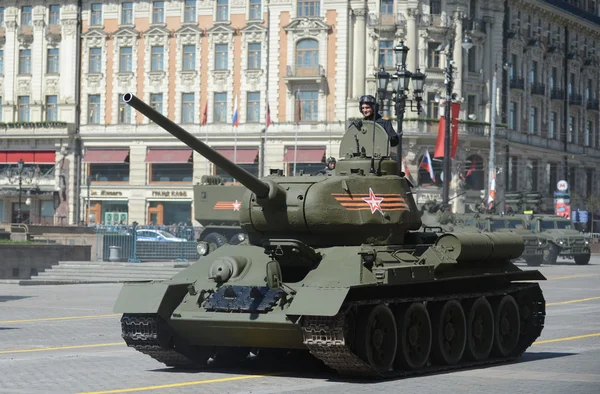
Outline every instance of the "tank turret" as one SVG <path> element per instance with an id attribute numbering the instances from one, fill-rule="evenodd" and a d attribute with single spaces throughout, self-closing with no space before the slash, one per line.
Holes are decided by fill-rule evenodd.
<path id="1" fill-rule="evenodd" d="M 240 225 L 252 244 L 262 245 L 265 240 L 284 237 L 297 239 L 310 246 L 358 245 L 368 242 L 379 244 L 402 243 L 407 230 L 419 230 L 421 223 L 420 215 L 410 191 L 410 184 L 400 172 L 398 162 L 391 156 L 387 134 L 380 125 L 364 121 L 361 130 L 351 127 L 343 138 L 340 149 L 340 159 L 337 164 L 334 176 L 269 176 L 261 180 L 229 160 L 133 95 L 129 93 L 124 95 L 124 101 L 226 172 L 249 190 L 244 196 L 240 208 Z"/>

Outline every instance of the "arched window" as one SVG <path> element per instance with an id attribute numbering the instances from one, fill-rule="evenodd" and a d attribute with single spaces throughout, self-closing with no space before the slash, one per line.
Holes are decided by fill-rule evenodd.
<path id="1" fill-rule="evenodd" d="M 318 41 L 311 39 L 303 39 L 298 42 L 296 46 L 296 67 L 299 75 L 318 75 L 318 64 L 319 58 Z"/>
<path id="2" fill-rule="evenodd" d="M 483 159 L 478 155 L 472 155 L 467 157 L 463 171 L 466 185 L 466 189 L 475 190 L 480 190 L 485 189 L 485 176 Z"/>
<path id="3" fill-rule="evenodd" d="M 442 177 L 443 169 L 443 161 L 439 159 L 434 159 L 432 154 L 430 151 L 430 158 L 432 162 L 433 169 L 435 180 L 432 179 L 426 166 L 424 162 L 424 154 L 419 158 L 418 177 L 418 182 L 419 186 L 433 186 L 431 185 L 439 186 L 443 185 Z"/>

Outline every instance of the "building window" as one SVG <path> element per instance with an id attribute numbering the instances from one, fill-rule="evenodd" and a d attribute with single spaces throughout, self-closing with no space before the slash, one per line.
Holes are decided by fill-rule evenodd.
<path id="1" fill-rule="evenodd" d="M 90 25 L 94 26 L 98 26 L 102 25 L 102 4 L 100 3 L 94 3 L 92 4 L 91 5 L 91 10 Z"/>
<path id="2" fill-rule="evenodd" d="M 518 56 L 515 54 L 511 54 L 511 63 L 509 71 L 510 79 L 511 80 L 513 80 L 518 77 L 517 73 L 516 72 L 519 64 L 518 61 Z"/>
<path id="3" fill-rule="evenodd" d="M 151 71 L 155 72 L 158 71 L 163 71 L 164 59 L 164 47 L 162 46 L 154 46 L 152 47 L 151 48 Z"/>
<path id="4" fill-rule="evenodd" d="M 29 122 L 30 120 L 30 97 L 28 96 L 18 96 L 18 121 L 21 122 Z"/>
<path id="5" fill-rule="evenodd" d="M 572 141 L 573 143 L 573 133 L 575 129 L 576 126 L 575 121 L 575 117 L 573 116 L 569 116 L 568 126 L 567 135 L 567 142 L 571 143 Z"/>
<path id="6" fill-rule="evenodd" d="M 191 182 L 193 178 L 193 163 L 155 163 L 151 164 L 151 182 Z"/>
<path id="7" fill-rule="evenodd" d="M 214 123 L 223 123 L 227 122 L 227 93 L 214 93 Z"/>
<path id="8" fill-rule="evenodd" d="M 316 40 L 310 39 L 304 39 L 299 41 L 296 47 L 296 66 L 301 75 L 317 75 L 318 69 L 318 57 L 319 59 L 318 43 Z M 303 71 L 300 69 L 304 69 Z"/>
<path id="9" fill-rule="evenodd" d="M 158 24 L 159 23 L 164 23 L 164 1 L 155 1 L 154 3 L 153 1 L 152 19 L 152 23 Z"/>
<path id="10" fill-rule="evenodd" d="M 549 126 L 548 129 L 548 138 L 550 139 L 554 139 L 556 135 L 557 114 L 556 112 L 555 112 L 550 112 Z"/>
<path id="11" fill-rule="evenodd" d="M 473 48 L 469 50 L 467 55 L 468 59 L 467 60 L 468 62 L 467 67 L 469 72 L 478 72 L 477 61 L 477 49 L 478 48 L 474 47 Z"/>
<path id="12" fill-rule="evenodd" d="M 101 72 L 102 60 L 102 49 L 100 48 L 90 48 L 89 61 L 89 73 L 99 73 Z"/>
<path id="13" fill-rule="evenodd" d="M 25 6 L 21 8 L 21 26 L 31 26 L 32 24 L 32 7 L 30 6 Z"/>
<path id="14" fill-rule="evenodd" d="M 248 69 L 261 69 L 261 54 L 262 44 L 258 43 L 250 43 L 248 46 Z"/>
<path id="15" fill-rule="evenodd" d="M 393 6 L 394 0 L 381 0 L 380 11 L 381 14 L 384 15 L 389 15 L 393 14 Z"/>
<path id="16" fill-rule="evenodd" d="M 4 71 L 3 70 L 4 59 L 3 54 L 3 49 L 0 49 L 0 74 L 3 74 Z"/>
<path id="17" fill-rule="evenodd" d="M 249 19 L 252 20 L 258 20 L 262 19 L 261 10 L 261 4 L 262 0 L 250 0 L 249 13 Z"/>
<path id="18" fill-rule="evenodd" d="M 440 43 L 436 42 L 429 42 L 428 44 L 427 61 L 427 67 L 430 68 L 440 68 L 440 53 L 437 49 L 440 45 Z"/>
<path id="19" fill-rule="evenodd" d="M 441 15 L 442 11 L 441 9 L 442 7 L 441 0 L 430 0 L 430 14 L 433 15 Z"/>
<path id="20" fill-rule="evenodd" d="M 47 73 L 58 73 L 59 71 L 59 49 L 57 48 L 51 48 L 46 52 L 48 52 L 47 57 Z"/>
<path id="21" fill-rule="evenodd" d="M 128 25 L 133 25 L 133 2 L 124 2 L 123 4 L 122 2 L 121 17 L 121 24 Z"/>
<path id="22" fill-rule="evenodd" d="M 473 95 L 468 95 L 467 98 L 467 115 L 471 115 L 472 114 L 476 116 L 477 116 L 477 109 L 476 111 L 477 105 L 477 96 Z"/>
<path id="23" fill-rule="evenodd" d="M 508 125 L 509 129 L 514 130 L 516 130 L 516 121 L 517 117 L 516 110 L 516 103 L 514 102 L 510 102 L 509 111 Z"/>
<path id="24" fill-rule="evenodd" d="M 119 71 L 122 72 L 132 72 L 133 67 L 132 64 L 132 47 L 122 47 L 120 48 Z"/>
<path id="25" fill-rule="evenodd" d="M 512 156 L 509 159 L 509 167 L 510 191 L 516 191 L 518 186 L 518 181 L 519 173 L 518 166 L 519 162 L 518 157 Z"/>
<path id="26" fill-rule="evenodd" d="M 584 145 L 586 146 L 590 146 L 590 135 L 593 129 L 593 121 L 588 121 L 586 127 L 584 134 Z"/>
<path id="27" fill-rule="evenodd" d="M 190 124 L 194 122 L 194 116 L 195 94 L 193 93 L 182 93 L 182 118 L 180 122 Z"/>
<path id="28" fill-rule="evenodd" d="M 30 74 L 31 72 L 31 50 L 29 49 L 21 49 L 19 52 L 19 73 L 24 74 Z"/>
<path id="29" fill-rule="evenodd" d="M 320 0 L 297 0 L 297 17 L 318 17 L 320 14 Z"/>
<path id="30" fill-rule="evenodd" d="M 183 59 L 182 70 L 185 71 L 193 71 L 195 68 L 196 46 L 194 45 L 184 45 L 182 49 L 183 55 Z"/>
<path id="31" fill-rule="evenodd" d="M 394 62 L 393 41 L 379 41 L 379 66 L 382 66 L 386 68 L 390 68 L 394 67 Z"/>
<path id="32" fill-rule="evenodd" d="M 49 8 L 49 25 L 59 25 L 60 23 L 60 6 L 58 5 L 50 5 Z"/>
<path id="33" fill-rule="evenodd" d="M 302 122 L 314 122 L 318 121 L 318 91 L 300 91 L 297 96 L 300 100 L 300 105 L 295 106 L 300 108 L 300 114 L 296 114 L 297 119 Z M 296 111 L 299 109 L 296 107 Z"/>
<path id="34" fill-rule="evenodd" d="M 236 182 L 235 179 L 228 174 L 219 167 L 217 166 L 213 166 L 214 170 L 214 175 L 218 176 L 226 183 L 231 183 Z M 258 178 L 258 164 L 255 160 L 255 163 L 249 164 L 235 163 L 240 167 Z M 323 164 L 319 165 L 319 169 L 323 169 Z M 238 148 L 238 153 L 240 150 Z M 300 163 L 297 165 L 300 166 Z"/>
<path id="35" fill-rule="evenodd" d="M 587 197 L 591 197 L 593 193 L 593 186 L 594 170 L 592 169 L 586 169 L 586 195 Z"/>
<path id="36" fill-rule="evenodd" d="M 435 99 L 436 93 L 434 92 L 428 92 L 427 95 L 427 117 L 431 118 L 436 119 L 439 117 L 439 102 L 436 102 Z"/>
<path id="37" fill-rule="evenodd" d="M 162 113 L 163 103 L 163 94 L 161 93 L 154 93 L 150 94 L 150 100 L 149 105 L 155 110 L 160 113 Z"/>
<path id="38" fill-rule="evenodd" d="M 228 19 L 229 9 L 229 0 L 217 0 L 216 19 L 218 21 L 227 21 Z"/>
<path id="39" fill-rule="evenodd" d="M 228 70 L 228 44 L 215 44 L 215 70 Z"/>
<path id="40" fill-rule="evenodd" d="M 247 116 L 246 122 L 249 123 L 254 122 L 256 123 L 260 121 L 260 92 L 247 92 L 247 106 L 246 110 Z"/>
<path id="41" fill-rule="evenodd" d="M 93 163 L 89 163 L 89 175 L 91 178 L 100 182 L 129 182 L 129 177 L 130 165 L 127 161 L 126 163 L 113 163 L 107 164 Z M 105 208 L 104 206 L 108 201 L 103 202 L 102 210 L 107 212 L 105 218 L 109 216 L 112 217 L 111 213 L 115 211 L 114 216 L 118 216 L 117 212 L 115 208 Z M 105 220 L 106 223 L 114 223 L 110 220 Z M 120 205 L 124 203 L 119 202 L 114 205 Z M 127 210 L 126 204 L 123 208 Z M 115 224 L 119 223 L 117 220 Z"/>
<path id="42" fill-rule="evenodd" d="M 530 84 L 535 84 L 538 80 L 538 62 L 536 61 L 532 61 L 530 73 Z"/>
<path id="43" fill-rule="evenodd" d="M 55 95 L 48 95 L 50 96 L 46 96 L 46 121 L 57 121 L 58 119 L 57 102 L 57 96 Z"/>
<path id="44" fill-rule="evenodd" d="M 4 26 L 4 7 L 0 7 L 0 27 Z"/>
<path id="45" fill-rule="evenodd" d="M 547 165 L 548 179 L 548 194 L 552 196 L 555 190 L 556 190 L 556 186 L 558 182 L 558 167 L 556 163 L 548 163 Z"/>
<path id="46" fill-rule="evenodd" d="M 575 74 L 571 73 L 569 78 L 568 87 L 568 95 L 572 95 L 574 93 L 573 91 L 575 83 Z"/>
<path id="47" fill-rule="evenodd" d="M 184 22 L 190 23 L 191 22 L 195 22 L 196 20 L 196 0 L 185 0 L 184 7 Z"/>
<path id="48" fill-rule="evenodd" d="M 130 124 L 131 122 L 131 106 L 126 103 L 123 98 L 124 94 L 119 94 L 118 97 L 118 122 L 121 124 Z"/>
<path id="49" fill-rule="evenodd" d="M 100 124 L 100 119 L 101 115 L 100 108 L 100 95 L 94 94 L 96 95 L 88 95 L 88 124 Z"/>
<path id="50" fill-rule="evenodd" d="M 529 132 L 529 134 L 537 134 L 538 129 L 537 124 L 537 116 L 538 112 L 536 107 L 531 107 L 530 110 Z"/>
<path id="51" fill-rule="evenodd" d="M 527 187 L 526 185 L 527 190 L 534 191 L 538 191 L 538 171 L 539 161 L 534 159 L 528 159 L 527 162 L 526 173 Z"/>
<path id="52" fill-rule="evenodd" d="M 552 67 L 552 71 L 551 71 L 549 83 L 549 87 L 551 91 L 557 87 L 559 85 L 557 84 L 558 78 L 558 71 L 556 67 Z"/>
<path id="53" fill-rule="evenodd" d="M 593 83 L 592 79 L 588 79 L 588 81 L 586 89 L 586 100 L 589 100 L 593 98 Z"/>

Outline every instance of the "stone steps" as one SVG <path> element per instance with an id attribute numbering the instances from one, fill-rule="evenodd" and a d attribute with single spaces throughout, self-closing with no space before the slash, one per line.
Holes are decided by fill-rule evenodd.
<path id="1" fill-rule="evenodd" d="M 29 279 L 18 281 L 22 285 L 70 284 L 81 283 L 121 283 L 127 281 L 135 281 L 162 280 L 169 279 L 187 267 L 192 263 L 180 262 L 126 263 L 122 262 L 115 263 L 111 262 L 60 262 L 59 264 Z"/>

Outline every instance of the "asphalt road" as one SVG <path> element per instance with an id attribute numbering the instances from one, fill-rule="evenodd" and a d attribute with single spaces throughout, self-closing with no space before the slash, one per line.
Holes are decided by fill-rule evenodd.
<path id="1" fill-rule="evenodd" d="M 120 336 L 119 316 L 112 313 L 112 306 L 121 286 L 116 284 L 102 285 L 28 286 L 0 284 L 0 393 L 57 393 L 102 392 L 115 393 L 138 392 L 175 393 L 361 393 L 367 391 L 425 393 L 595 393 L 600 393 L 600 257 L 594 257 L 588 266 L 576 266 L 571 262 L 561 262 L 555 266 L 544 266 L 540 268 L 549 280 L 542 283 L 547 305 L 546 326 L 542 335 L 519 362 L 492 367 L 389 381 L 369 382 L 345 381 L 315 363 L 297 364 L 292 366 L 247 364 L 236 370 L 211 370 L 203 372 L 170 369 L 124 345 Z"/>

